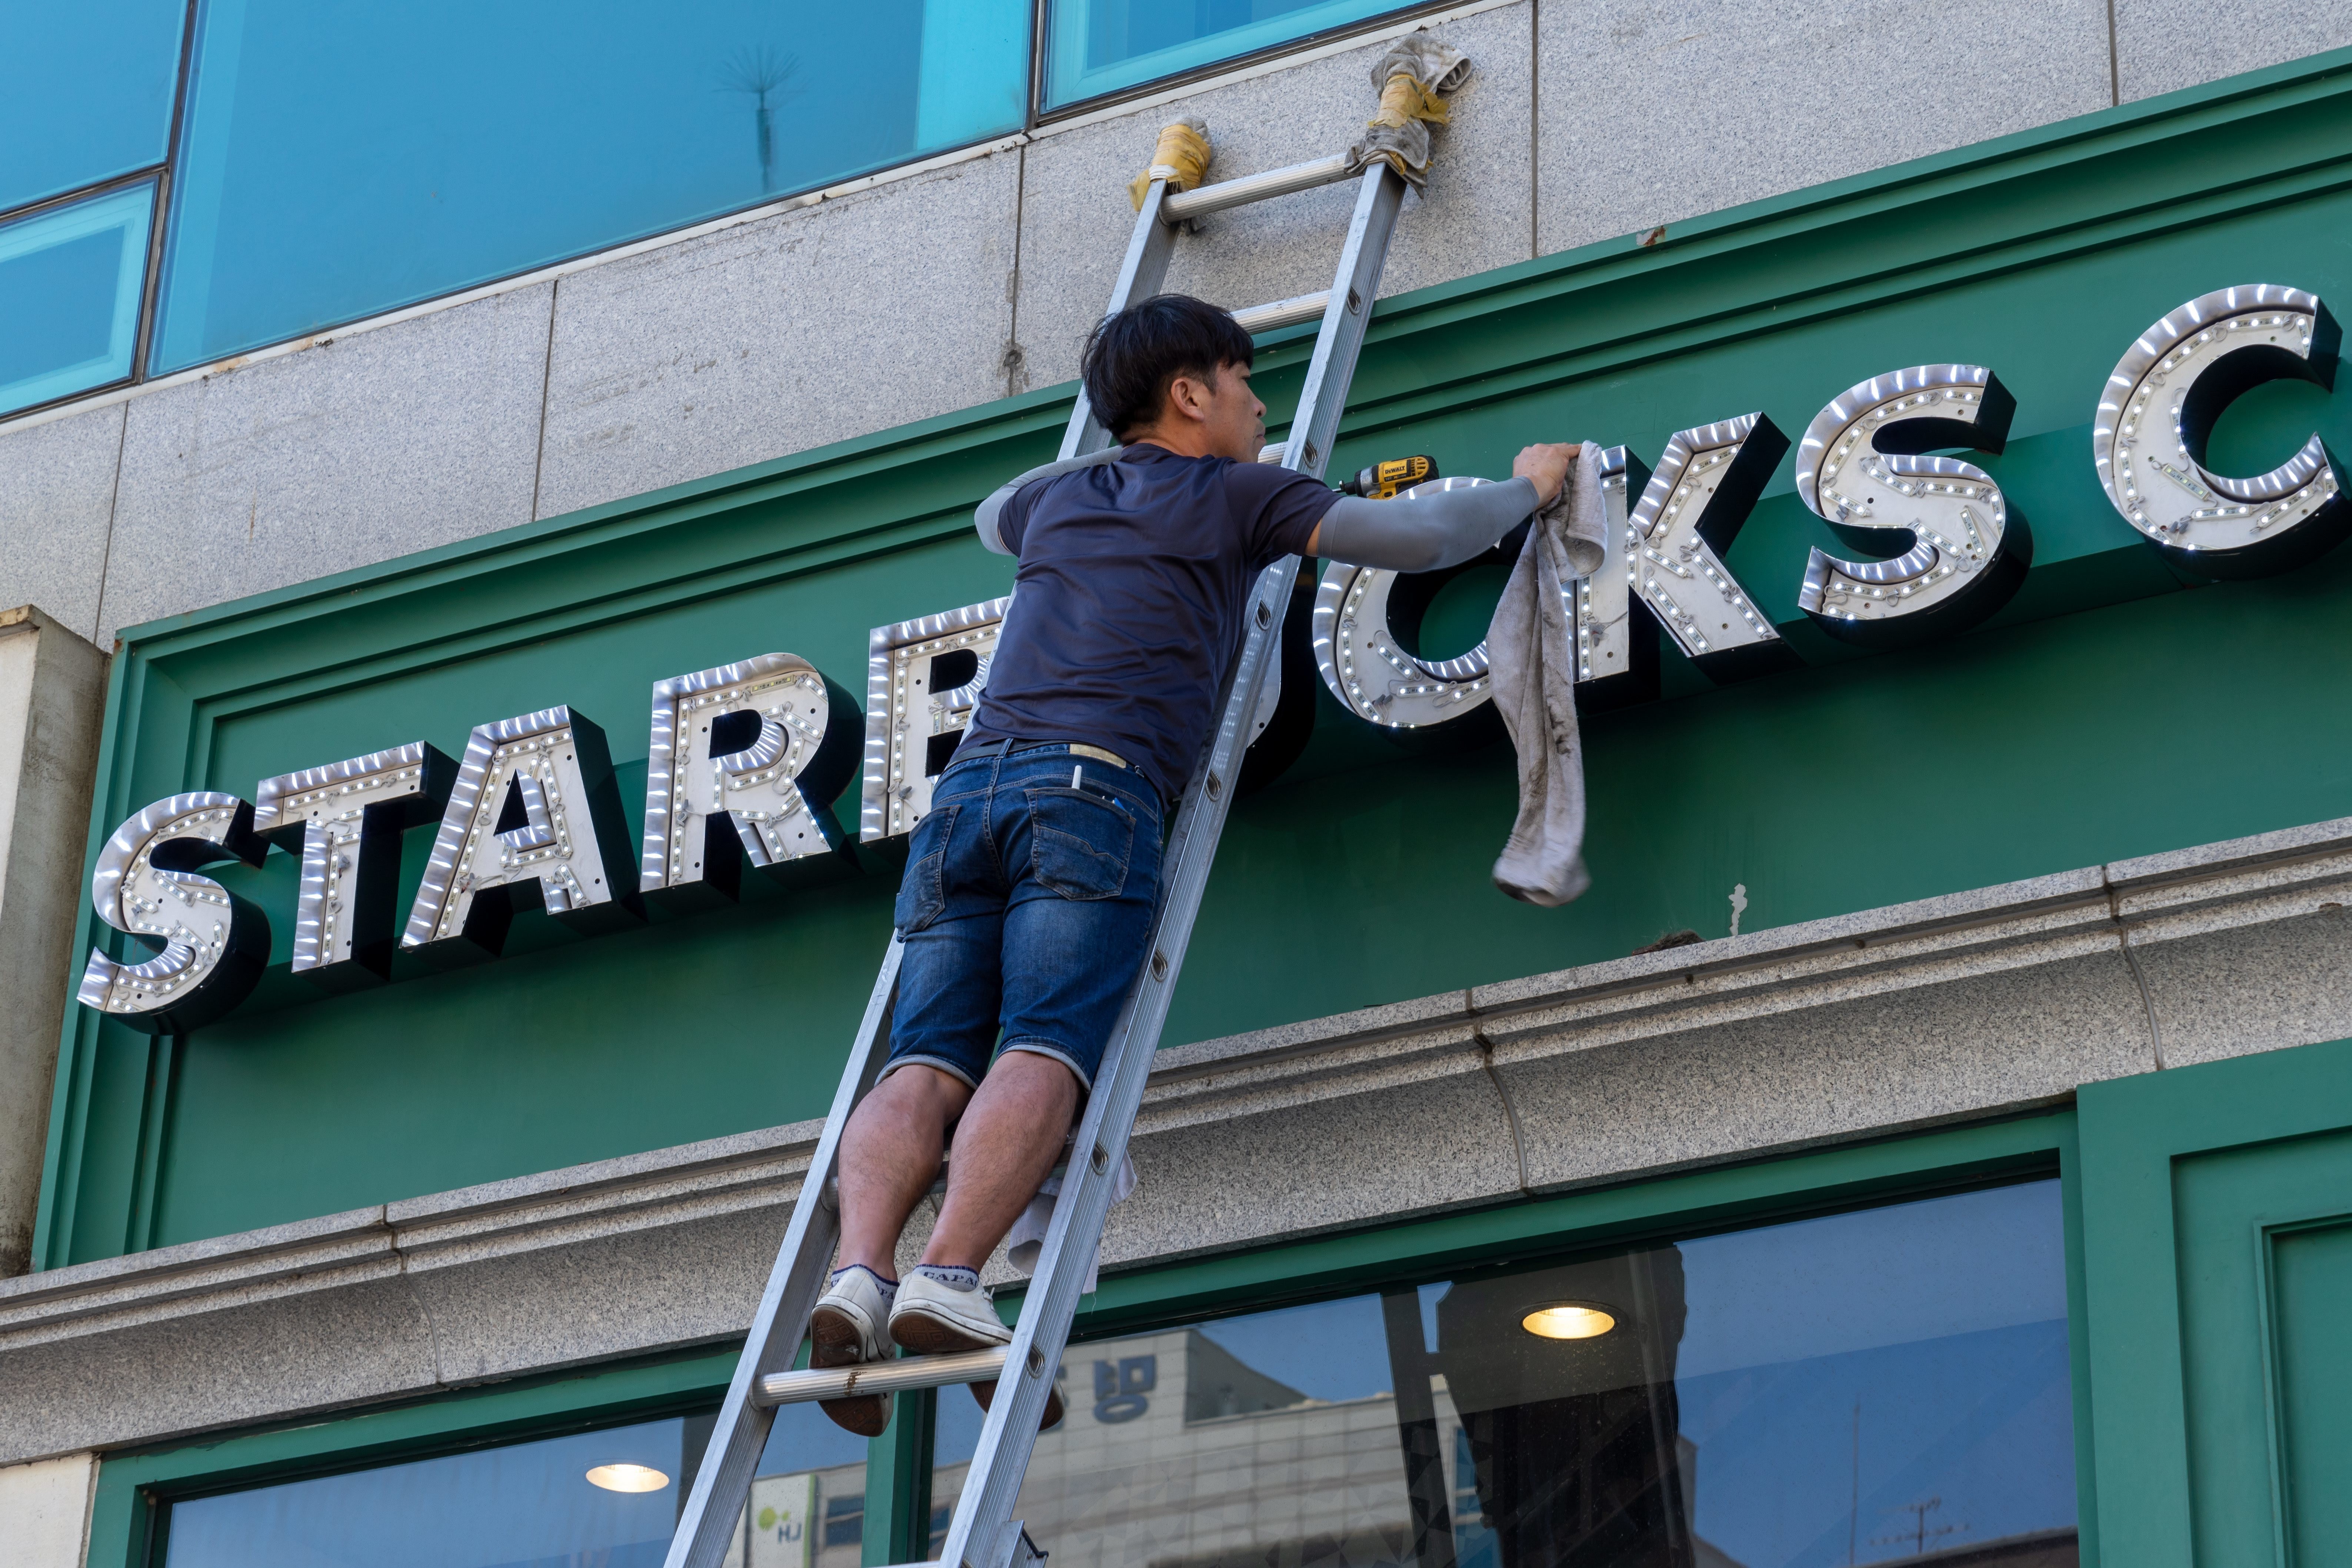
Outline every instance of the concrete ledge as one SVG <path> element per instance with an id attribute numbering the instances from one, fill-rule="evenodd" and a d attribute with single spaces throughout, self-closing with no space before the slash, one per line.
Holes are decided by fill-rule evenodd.
<path id="1" fill-rule="evenodd" d="M 2352 818 L 1643 955 L 1162 1051 L 1132 1145 L 1144 1185 L 1112 1215 L 1104 1260 L 1130 1267 L 2059 1102 L 2080 1082 L 2352 1035 Z M 820 1130 L 808 1121 L 0 1282 L 0 1464 L 317 1414 L 479 1382 L 730 1339 L 747 1321 Z"/>

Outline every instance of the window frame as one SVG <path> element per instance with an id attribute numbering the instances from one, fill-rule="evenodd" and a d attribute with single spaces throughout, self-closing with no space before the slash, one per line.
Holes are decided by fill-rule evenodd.
<path id="1" fill-rule="evenodd" d="M 161 165 L 152 165 L 0 213 L 0 229 L 39 219 L 46 215 L 144 186 L 151 191 L 141 265 L 140 292 L 127 373 L 90 385 L 26 405 L 18 412 L 26 414 L 133 384 L 142 378 L 151 312 L 149 303 L 159 254 L 158 235 L 164 220 L 161 208 L 168 175 Z M 15 412 L 1 417 L 16 418 Z"/>
<path id="2" fill-rule="evenodd" d="M 0 225 L 32 216 L 47 210 L 151 181 L 154 187 L 130 365 L 127 374 L 77 391 L 0 412 L 0 424 L 147 381 L 147 361 L 156 314 L 156 299 L 187 98 L 194 35 L 202 0 L 185 0 L 183 11 L 179 50 L 163 160 L 76 188 L 0 212 Z"/>
<path id="3" fill-rule="evenodd" d="M 2068 1106 L 1799 1153 L 1767 1157 L 1253 1248 L 1108 1276 L 1077 1319 L 1073 1345 L 1244 1311 L 1265 1310 L 1505 1264 L 1566 1258 L 2053 1175 L 2061 1182 L 2081 1563 L 2098 1568 L 2084 1278 L 2081 1175 L 2075 1112 Z M 102 1456 L 93 1506 L 87 1568 L 162 1568 L 160 1521 L 168 1503 L 246 1488 L 669 1415 L 701 1414 L 719 1406 L 738 1355 L 732 1350 L 644 1359 L 583 1374 L 565 1373 L 436 1395 L 327 1422 L 309 1418 Z M 864 1562 L 915 1562 L 930 1536 L 929 1460 L 938 1391 L 898 1394 L 892 1427 L 869 1447 Z M 1017 1304 L 1021 1292 L 1003 1289 L 999 1300 Z"/>
<path id="4" fill-rule="evenodd" d="M 135 182 L 152 180 L 156 184 L 131 366 L 126 375 L 38 402 L 0 410 L 0 426 L 96 396 L 147 383 L 160 314 L 160 283 L 177 216 L 175 176 L 185 135 L 193 68 L 204 0 L 185 0 L 165 153 L 162 162 L 0 213 L 0 223 L 36 214 L 53 205 L 85 199 Z M 1047 126 L 1157 97 L 1271 60 L 1383 31 L 1416 17 L 1461 8 L 1464 0 L 1412 0 L 1361 20 L 1342 24 L 1050 109 L 1045 106 L 1052 0 L 1031 0 L 1028 86 L 1023 123 L 1014 134 L 1029 134 Z M 395 310 L 404 311 L 598 255 L 605 247 L 445 289 L 409 304 L 317 326 L 242 352 L 249 355 L 307 337 L 337 331 Z M 835 182 L 766 195 L 759 202 L 620 243 L 633 245 L 802 198 Z M 984 137 L 851 177 L 863 179 L 961 153 L 1000 138 Z M 174 376 L 205 374 L 211 361 L 167 373 Z"/>
<path id="5" fill-rule="evenodd" d="M 1214 58 L 1200 65 L 1052 107 L 1046 105 L 1045 73 L 1049 63 L 1052 7 L 1060 3 L 1083 4 L 1085 0 L 1034 0 L 1034 29 L 1031 67 L 1030 128 L 1034 130 L 1080 116 L 1091 115 L 1130 102 L 1162 96 L 1184 87 L 1211 80 L 1274 59 L 1386 31 L 1399 24 L 1420 16 L 1468 8 L 1465 0 L 1407 0 L 1372 16 L 1328 26 L 1280 42 Z"/>

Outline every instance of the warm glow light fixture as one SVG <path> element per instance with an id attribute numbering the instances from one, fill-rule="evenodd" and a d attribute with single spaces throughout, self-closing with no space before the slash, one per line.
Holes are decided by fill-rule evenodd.
<path id="1" fill-rule="evenodd" d="M 656 1491 L 669 1485 L 670 1477 L 657 1469 L 632 1463 L 614 1463 L 594 1467 L 585 1472 L 585 1479 L 596 1487 L 608 1490 L 627 1493 L 641 1493 Z"/>
<path id="2" fill-rule="evenodd" d="M 1597 1305 L 1577 1302 L 1559 1302 L 1531 1310 L 1521 1320 L 1521 1327 L 1531 1335 L 1552 1340 L 1582 1340 L 1606 1335 L 1617 1325 L 1614 1314 Z"/>

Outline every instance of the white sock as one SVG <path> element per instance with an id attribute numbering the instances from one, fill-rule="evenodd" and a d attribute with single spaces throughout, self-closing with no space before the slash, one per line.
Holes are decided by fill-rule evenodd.
<path id="1" fill-rule="evenodd" d="M 828 1287 L 837 1286 L 845 1275 L 854 1270 L 864 1273 L 875 1283 L 887 1301 L 894 1297 L 898 1288 L 899 1281 L 885 1279 L 866 1266 L 854 1264 L 831 1271 L 828 1277 Z"/>
<path id="2" fill-rule="evenodd" d="M 979 1277 L 975 1269 L 959 1267 L 921 1265 L 915 1266 L 914 1272 L 957 1291 L 971 1291 L 978 1288 Z"/>

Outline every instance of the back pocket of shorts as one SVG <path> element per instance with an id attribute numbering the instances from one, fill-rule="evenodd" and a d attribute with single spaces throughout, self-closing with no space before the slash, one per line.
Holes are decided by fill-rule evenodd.
<path id="1" fill-rule="evenodd" d="M 961 802 L 935 807 L 916 826 L 909 847 L 909 859 L 894 908 L 894 924 L 902 937 L 922 930 L 937 919 L 944 910 L 943 867 L 945 855 Z"/>
<path id="2" fill-rule="evenodd" d="M 1063 898 L 1081 900 L 1112 898 L 1123 889 L 1132 848 L 1136 820 L 1130 812 L 1103 796 L 1083 789 L 1038 785 L 1025 790 L 1030 817 L 1033 872 L 1039 883 Z"/>

